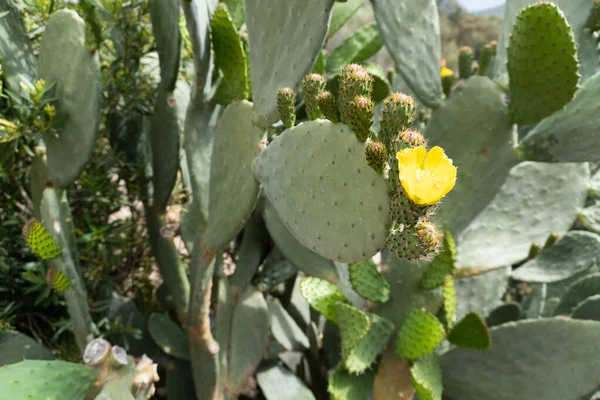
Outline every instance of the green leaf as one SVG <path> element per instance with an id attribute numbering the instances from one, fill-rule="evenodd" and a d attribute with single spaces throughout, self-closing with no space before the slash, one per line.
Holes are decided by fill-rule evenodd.
<path id="1" fill-rule="evenodd" d="M 437 346 L 441 344 L 445 336 L 445 331 L 443 326 L 434 315 L 428 312 L 416 309 L 412 311 L 407 317 L 399 332 L 396 347 L 397 354 L 402 357 L 411 360 L 424 357 L 433 352 Z"/>
<path id="2" fill-rule="evenodd" d="M 327 59 L 327 72 L 339 72 L 344 65 L 354 63 L 359 63 L 367 60 L 378 52 L 382 48 L 383 44 L 376 24 L 371 24 L 363 27 L 344 40 L 341 44 L 333 50 Z"/>
<path id="3" fill-rule="evenodd" d="M 455 325 L 448 335 L 448 340 L 459 347 L 480 350 L 488 350 L 491 345 L 491 339 L 488 327 L 478 314 L 471 312 Z"/>
<path id="4" fill-rule="evenodd" d="M 350 303 L 344 294 L 334 285 L 324 280 L 312 277 L 305 277 L 300 284 L 300 289 L 303 296 L 312 307 L 319 312 L 326 318 L 331 321 L 337 323 L 336 304 L 339 302 L 349 304 Z"/>
<path id="5" fill-rule="evenodd" d="M 329 29 L 328 36 L 329 38 L 339 31 L 348 20 L 362 8 L 364 4 L 364 0 L 349 0 L 345 2 L 336 2 L 334 6 Z"/>

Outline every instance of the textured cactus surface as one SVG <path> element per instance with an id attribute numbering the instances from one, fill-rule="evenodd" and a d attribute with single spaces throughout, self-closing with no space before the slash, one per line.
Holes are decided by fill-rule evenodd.
<path id="1" fill-rule="evenodd" d="M 554 315 L 570 315 L 577 306 L 588 297 L 600 294 L 600 273 L 594 273 L 584 276 L 572 283 L 554 310 Z"/>
<path id="2" fill-rule="evenodd" d="M 312 307 L 321 313 L 324 317 L 333 322 L 337 322 L 337 318 L 336 305 L 338 302 L 343 303 L 349 303 L 345 295 L 334 285 L 323 280 L 310 277 L 308 277 L 303 279 L 300 285 L 301 291 L 303 296 Z M 363 322 L 366 319 L 362 318 Z M 368 320 L 366 325 L 368 327 Z"/>
<path id="3" fill-rule="evenodd" d="M 391 321 L 372 313 L 367 313 L 369 321 L 369 327 L 367 332 L 346 355 L 343 348 L 343 352 L 344 366 L 349 372 L 357 374 L 363 373 L 375 363 L 380 354 L 384 350 L 395 327 Z M 343 332 L 343 323 L 339 321 L 340 328 Z"/>
<path id="4" fill-rule="evenodd" d="M 0 399 L 29 399 L 36 400 L 66 398 L 76 400 L 83 400 L 86 393 L 96 378 L 96 373 L 92 368 L 79 364 L 61 361 L 27 360 L 14 364 L 5 366 L 0 368 Z"/>
<path id="5" fill-rule="evenodd" d="M 275 93 L 280 87 L 288 87 L 297 90 L 301 80 L 312 68 L 320 53 L 326 38 L 334 0 L 312 0 L 308 1 L 296 0 L 288 1 L 286 7 L 281 7 L 279 0 L 252 0 L 245 3 L 246 22 L 251 50 L 250 63 L 252 74 L 252 98 L 255 105 L 253 113 L 255 122 L 259 125 L 265 127 L 278 120 Z"/>
<path id="6" fill-rule="evenodd" d="M 399 332 L 396 344 L 396 352 L 402 357 L 412 360 L 424 357 L 433 352 L 438 345 L 444 340 L 445 336 L 444 328 L 434 315 L 422 310 L 417 309 L 408 314 Z"/>
<path id="7" fill-rule="evenodd" d="M 267 399 L 296 400 L 316 400 L 310 389 L 294 374 L 288 369 L 282 366 L 276 365 L 257 373 L 257 382 Z"/>
<path id="8" fill-rule="evenodd" d="M 73 182 L 87 163 L 96 144 L 97 131 L 100 120 L 100 101 L 101 97 L 100 76 L 100 68 L 97 54 L 89 52 L 85 46 L 85 23 L 74 11 L 62 10 L 52 14 L 45 29 L 40 45 L 40 52 L 38 60 L 38 69 L 39 77 L 55 85 L 53 95 L 58 98 L 57 113 L 66 117 L 57 136 L 47 132 L 43 139 L 47 147 L 49 179 L 56 186 L 66 186 Z M 70 160 L 68 164 L 63 161 Z"/>
<path id="9" fill-rule="evenodd" d="M 589 297 L 577 305 L 573 310 L 571 317 L 575 319 L 589 320 L 600 321 L 600 293 Z"/>
<path id="10" fill-rule="evenodd" d="M 2 366 L 20 362 L 24 360 L 51 360 L 54 358 L 52 354 L 48 349 L 25 334 L 16 331 L 4 330 L 0 334 L 0 369 Z"/>
<path id="11" fill-rule="evenodd" d="M 444 394 L 466 400 L 472 400 L 484 398 L 492 400 L 507 400 L 517 398 L 525 398 L 533 400 L 554 398 L 561 399 L 576 399 L 595 389 L 597 385 L 597 371 L 600 366 L 600 350 L 594 338 L 600 336 L 600 322 L 551 319 L 536 319 L 501 325 L 491 330 L 493 347 L 488 351 L 482 352 L 465 349 L 455 349 L 441 356 L 440 360 L 444 381 Z M 570 368 L 556 368 L 557 365 L 568 365 Z M 514 369 L 517 365 L 521 373 L 515 374 Z"/>
<path id="12" fill-rule="evenodd" d="M 410 369 L 413 383 L 420 400 L 440 400 L 442 397 L 442 392 L 443 388 L 442 383 L 442 374 L 437 357 L 434 355 L 430 355 L 422 359 L 416 361 Z"/>
<path id="13" fill-rule="evenodd" d="M 53 259 L 58 257 L 62 254 L 62 250 L 48 231 L 43 224 L 33 218 L 25 224 L 23 228 L 23 236 L 26 242 L 33 252 L 42 260 L 49 259 Z"/>
<path id="14" fill-rule="evenodd" d="M 579 80 L 577 52 L 572 30 L 562 13 L 554 3 L 538 3 L 521 11 L 513 27 L 509 42 L 507 67 L 510 81 L 510 99 L 509 108 L 512 120 L 520 124 L 534 123 L 560 109 L 573 98 Z M 539 31 L 544 31 L 545 35 L 539 35 Z M 546 29 L 551 26 L 551 30 Z"/>
<path id="15" fill-rule="evenodd" d="M 488 350 L 492 345 L 489 330 L 485 323 L 477 313 L 470 312 L 454 326 L 448 335 L 448 341 L 460 347 L 479 350 Z"/>
<path id="16" fill-rule="evenodd" d="M 161 77 L 161 85 L 164 90 L 173 91 L 175 88 L 180 61 L 181 39 L 179 31 L 179 24 L 180 8 L 178 0 L 160 0 L 151 2 L 151 17 L 153 33 L 156 40 L 160 63 Z"/>
<path id="17" fill-rule="evenodd" d="M 384 179 L 367 165 L 364 155 L 365 145 L 358 142 L 350 130 L 345 125 L 319 120 L 301 124 L 286 131 L 271 143 L 255 162 L 255 172 L 273 206 L 289 230 L 304 246 L 329 259 L 344 262 L 355 262 L 365 260 L 377 253 L 384 245 L 387 235 L 388 217 L 387 213 L 388 199 L 387 185 Z"/>
<path id="18" fill-rule="evenodd" d="M 187 339 L 183 331 L 180 327 L 167 317 L 161 314 L 155 313 L 150 315 L 148 322 L 148 330 L 152 338 L 164 352 L 177 358 L 185 360 L 189 360 L 189 348 Z"/>
<path id="19" fill-rule="evenodd" d="M 528 261 L 513 272 L 512 278 L 517 280 L 530 282 L 543 283 L 549 283 L 563 280 L 587 269 L 596 262 L 598 253 L 600 252 L 600 236 L 594 233 L 582 231 L 572 231 L 566 233 L 559 241 L 556 245 L 542 250 L 538 256 Z"/>
<path id="20" fill-rule="evenodd" d="M 328 390 L 333 400 L 361 400 L 369 397 L 373 389 L 374 370 L 369 370 L 362 374 L 356 375 L 349 372 L 340 364 L 334 371 L 329 380 Z"/>
<path id="21" fill-rule="evenodd" d="M 383 41 L 393 57 L 398 71 L 404 78 L 419 100 L 427 106 L 436 107 L 441 100 L 441 82 L 439 78 L 439 67 L 441 59 L 441 52 L 438 10 L 435 1 L 431 0 L 420 3 L 404 0 L 400 1 L 386 0 L 380 0 L 375 5 L 375 16 Z M 414 46 L 417 42 L 420 46 Z"/>
<path id="22" fill-rule="evenodd" d="M 259 189 L 259 184 L 254 178 L 252 171 L 252 164 L 254 160 L 261 152 L 261 140 L 265 134 L 264 130 L 252 124 L 252 103 L 245 101 L 233 102 L 224 112 L 215 131 L 215 138 L 211 160 L 210 177 L 209 217 L 206 236 L 206 243 L 211 247 L 217 249 L 224 247 L 243 227 L 245 222 L 249 217 L 257 200 Z"/>
<path id="23" fill-rule="evenodd" d="M 362 298 L 375 302 L 379 302 L 384 303 L 389 300 L 390 294 L 390 287 L 384 276 L 379 272 L 375 263 L 371 261 L 352 264 L 348 266 L 349 272 L 349 278 L 353 288 Z"/>

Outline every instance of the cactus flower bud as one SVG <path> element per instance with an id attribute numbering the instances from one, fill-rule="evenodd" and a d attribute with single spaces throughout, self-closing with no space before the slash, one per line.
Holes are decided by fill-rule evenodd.
<path id="1" fill-rule="evenodd" d="M 467 79 L 472 75 L 473 71 L 473 67 L 474 55 L 472 47 L 462 47 L 459 51 L 459 78 L 463 80 Z"/>
<path id="2" fill-rule="evenodd" d="M 387 155 L 385 147 L 381 142 L 377 141 L 373 141 L 368 144 L 365 150 L 365 154 L 368 165 L 376 171 L 380 173 L 384 171 Z"/>
<path id="3" fill-rule="evenodd" d="M 286 128 L 290 128 L 294 126 L 296 117 L 295 109 L 296 99 L 296 95 L 292 88 L 287 87 L 285 88 L 280 88 L 277 92 L 277 106 L 280 118 Z"/>
<path id="4" fill-rule="evenodd" d="M 339 78 L 338 99 L 339 110 L 341 114 L 341 118 L 342 122 L 347 123 L 350 116 L 350 107 L 349 103 L 355 99 L 358 96 L 370 97 L 372 91 L 373 79 L 363 67 L 357 64 L 348 64 L 342 68 Z"/>
<path id="5" fill-rule="evenodd" d="M 325 88 L 326 83 L 324 77 L 319 74 L 309 74 L 302 80 L 302 92 L 306 110 L 308 117 L 312 120 L 323 117 L 317 103 L 317 97 Z"/>
<path id="6" fill-rule="evenodd" d="M 412 97 L 399 93 L 394 93 L 385 98 L 381 114 L 380 135 L 383 142 L 388 148 L 389 153 L 393 153 L 392 143 L 397 137 L 399 132 L 403 131 L 412 126 L 414 119 L 416 110 L 416 106 Z"/>
<path id="7" fill-rule="evenodd" d="M 478 75 L 483 76 L 487 74 L 488 68 L 490 64 L 491 60 L 493 56 L 492 52 L 492 48 L 490 44 L 487 44 L 482 48 L 479 62 L 479 66 Z"/>
<path id="8" fill-rule="evenodd" d="M 317 97 L 317 101 L 319 108 L 324 116 L 330 121 L 335 123 L 340 122 L 340 114 L 338 108 L 337 103 L 332 93 L 328 91 L 322 91 Z"/>
<path id="9" fill-rule="evenodd" d="M 347 122 L 348 126 L 351 128 L 358 140 L 362 142 L 366 141 L 369 136 L 371 126 L 373 122 L 374 108 L 375 106 L 373 101 L 369 97 L 361 96 L 357 96 L 354 100 L 349 102 L 349 114 Z"/>

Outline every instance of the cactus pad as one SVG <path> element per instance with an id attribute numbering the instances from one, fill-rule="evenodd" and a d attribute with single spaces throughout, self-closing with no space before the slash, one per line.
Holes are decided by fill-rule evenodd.
<path id="1" fill-rule="evenodd" d="M 456 318 L 457 308 L 457 297 L 456 290 L 453 277 L 451 275 L 447 275 L 444 281 L 443 292 L 443 299 L 444 303 L 443 305 L 445 322 L 447 327 L 451 328 Z"/>
<path id="2" fill-rule="evenodd" d="M 179 30 L 180 4 L 173 0 L 164 0 L 150 2 L 150 10 L 153 34 L 156 41 L 159 56 L 161 77 L 161 85 L 164 90 L 171 91 L 175 89 L 179 69 L 181 46 L 181 35 Z"/>
<path id="3" fill-rule="evenodd" d="M 421 102 L 430 107 L 436 106 L 441 100 L 441 81 L 439 77 L 439 67 L 441 60 L 441 53 L 439 19 L 435 0 L 429 0 L 422 2 L 416 2 L 408 0 L 378 0 L 375 6 L 375 17 L 384 43 L 394 59 L 397 69 L 404 78 Z"/>
<path id="4" fill-rule="evenodd" d="M 591 320 L 600 321 L 600 294 L 598 295 L 591 296 L 580 303 L 575 307 L 571 315 L 572 318 L 577 319 Z"/>
<path id="5" fill-rule="evenodd" d="M 340 301 L 334 304 L 334 308 L 336 317 L 336 322 L 340 329 L 340 333 L 342 344 L 342 357 L 346 359 L 366 335 L 371 327 L 371 322 L 366 313 L 344 302 Z"/>
<path id="6" fill-rule="evenodd" d="M 233 21 L 225 4 L 220 3 L 215 10 L 211 20 L 210 28 L 212 44 L 215 55 L 215 67 L 220 69 L 223 74 L 223 78 L 215 94 L 214 100 L 220 104 L 228 104 L 234 100 L 243 100 L 248 98 L 249 94 L 249 78 L 247 74 L 247 62 L 241 39 L 237 32 L 237 29 Z"/>
<path id="7" fill-rule="evenodd" d="M 252 173 L 252 164 L 254 160 L 261 152 L 261 140 L 266 132 L 252 124 L 252 103 L 245 101 L 233 102 L 225 111 L 216 128 L 210 171 L 209 217 L 206 235 L 206 243 L 211 247 L 217 249 L 224 247 L 240 231 L 255 205 L 258 196 L 259 186 Z"/>
<path id="8" fill-rule="evenodd" d="M 508 61 L 507 66 L 510 82 L 510 98 L 509 109 L 513 121 L 520 124 L 528 124 L 536 122 L 560 109 L 573 98 L 579 80 L 577 51 L 573 33 L 561 10 L 554 4 L 548 2 L 535 4 L 521 11 L 513 27 L 508 48 Z"/>
<path id="9" fill-rule="evenodd" d="M 422 359 L 416 361 L 412 366 L 410 370 L 411 371 L 412 381 L 420 400 L 441 400 L 443 387 L 442 382 L 442 372 L 437 357 L 434 355 L 430 355 Z"/>
<path id="10" fill-rule="evenodd" d="M 377 28 L 376 24 L 369 24 L 356 31 L 348 37 L 333 50 L 327 59 L 327 72 L 338 72 L 345 64 L 358 63 L 368 60 L 380 50 L 383 44 Z"/>
<path id="11" fill-rule="evenodd" d="M 349 304 L 350 303 L 342 292 L 334 285 L 326 281 L 317 278 L 307 277 L 300 282 L 300 289 L 303 296 L 310 305 L 316 310 L 321 313 L 324 317 L 333 322 L 337 322 L 336 307 L 337 302 Z"/>
<path id="12" fill-rule="evenodd" d="M 267 400 L 316 400 L 310 389 L 304 383 L 304 382 L 288 369 L 282 366 L 276 365 L 264 370 L 257 372 L 257 380 L 260 387 Z"/>
<path id="13" fill-rule="evenodd" d="M 427 265 L 420 282 L 420 287 L 427 290 L 431 290 L 443 285 L 445 278 L 453 272 L 456 262 L 456 248 L 454 240 L 450 232 L 445 232 L 443 243 L 444 241 L 442 252 L 434 258 L 432 262 Z"/>
<path id="14" fill-rule="evenodd" d="M 457 348 L 440 356 L 440 365 L 442 369 L 444 382 L 444 395 L 463 400 L 504 400 L 521 399 L 536 400 L 559 399 L 578 399 L 598 388 L 598 371 L 600 367 L 600 348 L 596 339 L 600 336 L 600 323 L 593 321 L 546 319 L 534 319 L 504 324 L 491 330 L 493 344 L 491 350 L 483 352 Z M 514 373 L 516 367 L 520 373 Z"/>
<path id="15" fill-rule="evenodd" d="M 538 256 L 519 267 L 512 274 L 512 278 L 516 280 L 537 283 L 550 283 L 566 279 L 586 270 L 595 263 L 600 252 L 600 236 L 594 233 L 582 231 L 572 231 L 566 233 L 557 244 L 552 247 L 543 249 Z"/>
<path id="16" fill-rule="evenodd" d="M 411 360 L 424 357 L 434 351 L 438 345 L 440 345 L 444 339 L 445 335 L 444 327 L 433 314 L 422 310 L 416 309 L 408 314 L 399 332 L 396 344 L 396 351 L 399 356 Z"/>
<path id="17" fill-rule="evenodd" d="M 152 338 L 155 342 L 165 353 L 170 355 L 179 359 L 188 360 L 190 359 L 189 349 L 187 337 L 181 328 L 168 317 L 157 313 L 152 313 L 148 320 L 148 330 Z"/>
<path id="18" fill-rule="evenodd" d="M 387 209 L 389 200 L 387 186 L 383 177 L 368 166 L 364 156 L 365 145 L 358 142 L 350 130 L 344 125 L 321 120 L 301 124 L 286 131 L 275 139 L 258 158 L 255 163 L 255 172 L 273 206 L 289 230 L 304 246 L 329 259 L 344 262 L 356 262 L 365 260 L 376 254 L 384 246 L 388 231 L 386 227 L 388 223 Z"/>
<path id="19" fill-rule="evenodd" d="M 246 2 L 246 23 L 248 30 L 250 51 L 250 63 L 252 74 L 252 99 L 255 104 L 253 120 L 259 125 L 265 127 L 278 120 L 275 93 L 281 87 L 288 87 L 297 90 L 301 80 L 312 68 L 319 55 L 325 41 L 334 0 L 289 0 L 283 8 L 278 0 L 254 0 Z"/>
<path id="20" fill-rule="evenodd" d="M 343 334 L 342 337 L 342 353 L 344 360 L 344 365 L 347 370 L 352 373 L 362 373 L 372 365 L 376 361 L 377 357 L 381 354 L 389 340 L 391 334 L 394 329 L 394 324 L 390 321 L 373 313 L 367 313 L 369 321 L 369 326 L 368 331 L 352 349 L 348 354 L 344 352 Z"/>
<path id="21" fill-rule="evenodd" d="M 368 370 L 362 374 L 356 375 L 349 372 L 340 364 L 335 369 L 329 380 L 328 391 L 331 396 L 332 400 L 364 400 L 370 397 L 373 389 L 373 385 L 375 377 L 375 370 Z"/>
<path id="22" fill-rule="evenodd" d="M 570 228 L 582 208 L 589 189 L 589 168 L 587 164 L 554 164 L 523 162 L 512 169 L 506 181 L 494 198 L 482 212 L 474 219 L 466 230 L 462 232 L 458 240 L 457 261 L 460 266 L 495 267 L 513 264 L 527 257 L 531 242 L 544 242 L 550 233 L 555 232 L 561 235 Z M 547 190 L 553 188 L 551 197 Z"/>
<path id="23" fill-rule="evenodd" d="M 503 324 L 508 322 L 517 321 L 521 318 L 523 314 L 523 310 L 521 304 L 514 302 L 508 302 L 503 304 L 492 310 L 486 318 L 486 322 L 487 326 L 491 328 L 491 327 Z"/>
<path id="24" fill-rule="evenodd" d="M 375 263 L 371 260 L 349 265 L 349 278 L 353 288 L 361 297 L 370 301 L 384 303 L 388 301 L 390 296 L 390 290 L 388 282 L 383 275 L 379 272 Z"/>
<path id="25" fill-rule="evenodd" d="M 480 350 L 488 350 L 491 345 L 491 339 L 488 327 L 478 314 L 472 312 L 468 314 L 453 327 L 448 336 L 448 340 L 459 347 Z"/>
<path id="26" fill-rule="evenodd" d="M 526 159 L 540 161 L 565 162 L 595 161 L 600 150 L 599 142 L 594 133 L 596 128 L 600 122 L 600 115 L 597 111 L 595 104 L 600 92 L 600 73 L 591 78 L 576 92 L 574 100 L 566 105 L 563 109 L 544 119 L 521 141 L 520 147 Z M 577 140 L 572 139 L 577 136 Z"/>
<path id="27" fill-rule="evenodd" d="M 554 311 L 554 315 L 570 315 L 578 304 L 579 304 L 587 298 L 596 295 L 600 295 L 600 273 L 594 273 L 582 277 L 574 282 L 569 288 L 558 304 Z"/>
<path id="28" fill-rule="evenodd" d="M 64 399 L 83 400 L 87 391 L 96 379 L 96 372 L 92 368 L 79 364 L 62 361 L 27 360 L 14 364 L 5 366 L 0 368 L 0 399 L 29 399 L 34 400 L 57 399 Z"/>
<path id="29" fill-rule="evenodd" d="M 95 147 L 98 127 L 101 118 L 100 111 L 101 94 L 100 67 L 97 54 L 89 52 L 85 46 L 85 22 L 73 10 L 61 10 L 52 14 L 46 26 L 41 40 L 38 61 L 38 71 L 40 78 L 55 84 L 52 95 L 57 98 L 57 115 L 66 117 L 57 135 L 50 132 L 44 135 L 44 141 L 47 146 L 49 179 L 56 186 L 66 186 L 72 183 L 86 165 Z"/>
<path id="30" fill-rule="evenodd" d="M 307 336 L 297 324 L 291 316 L 281 304 L 279 300 L 267 301 L 268 306 L 271 330 L 272 333 L 275 338 L 286 350 L 293 351 L 303 351 L 309 348 L 309 342 Z"/>
<path id="31" fill-rule="evenodd" d="M 24 239 L 33 252 L 42 260 L 58 258 L 62 254 L 62 250 L 54 239 L 43 225 L 43 224 L 33 218 L 25 224 L 22 231 Z"/>
<path id="32" fill-rule="evenodd" d="M 2 366 L 17 363 L 26 359 L 43 360 L 51 360 L 54 358 L 51 352 L 45 347 L 30 337 L 18 331 L 6 330 L 2 330 L 0 333 L 0 372 Z"/>

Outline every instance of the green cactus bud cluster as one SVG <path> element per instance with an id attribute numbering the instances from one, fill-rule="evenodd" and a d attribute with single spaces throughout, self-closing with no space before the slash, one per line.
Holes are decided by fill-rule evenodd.
<path id="1" fill-rule="evenodd" d="M 33 218 L 25 224 L 22 231 L 24 239 L 33 252 L 42 260 L 53 259 L 58 257 L 62 254 L 62 250 L 48 231 L 43 224 Z"/>
<path id="2" fill-rule="evenodd" d="M 381 112 L 380 131 L 379 137 L 389 149 L 391 142 L 398 138 L 399 133 L 406 130 L 412 126 L 416 111 L 416 105 L 412 97 L 399 93 L 393 93 L 383 100 L 383 107 Z"/>
<path id="3" fill-rule="evenodd" d="M 331 121 L 335 123 L 340 122 L 341 119 L 340 114 L 336 100 L 332 93 L 328 91 L 322 91 L 317 97 L 317 102 L 320 109 L 324 117 Z"/>
<path id="4" fill-rule="evenodd" d="M 280 118 L 286 128 L 290 128 L 294 126 L 296 118 L 296 112 L 295 108 L 296 102 L 296 94 L 293 89 L 287 87 L 278 89 L 277 94 L 277 106 Z"/>
<path id="5" fill-rule="evenodd" d="M 479 67 L 477 75 L 481 76 L 485 76 L 487 74 L 493 55 L 492 45 L 487 43 L 481 50 L 479 62 Z"/>
<path id="6" fill-rule="evenodd" d="M 593 5 L 590 11 L 590 13 L 586 22 L 585 27 L 586 28 L 590 29 L 592 31 L 596 31 L 600 30 L 600 0 L 595 0 Z"/>
<path id="7" fill-rule="evenodd" d="M 385 146 L 382 142 L 378 141 L 370 141 L 367 145 L 365 149 L 365 155 L 368 165 L 376 171 L 380 173 L 384 171 L 386 163 L 387 157 L 387 152 Z"/>
<path id="8" fill-rule="evenodd" d="M 371 124 L 372 126 L 375 105 L 371 98 L 366 96 L 356 96 L 355 99 L 348 103 L 348 113 L 346 122 L 360 142 L 363 142 L 367 140 L 370 134 Z"/>
<path id="9" fill-rule="evenodd" d="M 357 64 L 348 64 L 342 68 L 339 78 L 338 99 L 338 105 L 341 116 L 341 121 L 347 123 L 351 116 L 350 106 L 350 102 L 355 100 L 357 96 L 370 97 L 373 89 L 373 79 L 363 67 Z"/>
<path id="10" fill-rule="evenodd" d="M 459 79 L 465 80 L 469 78 L 473 73 L 474 53 L 472 47 L 463 47 L 459 49 L 459 54 L 458 58 L 459 62 Z"/>
<path id="11" fill-rule="evenodd" d="M 323 76 L 319 74 L 309 74 L 302 80 L 302 93 L 308 118 L 314 120 L 323 117 L 317 101 L 317 96 L 324 91 L 326 82 Z"/>
<path id="12" fill-rule="evenodd" d="M 396 344 L 396 351 L 398 355 L 409 360 L 413 360 L 424 357 L 430 354 L 441 344 L 445 337 L 445 331 L 443 326 L 433 314 L 423 310 L 416 309 L 408 314 L 399 332 Z"/>

